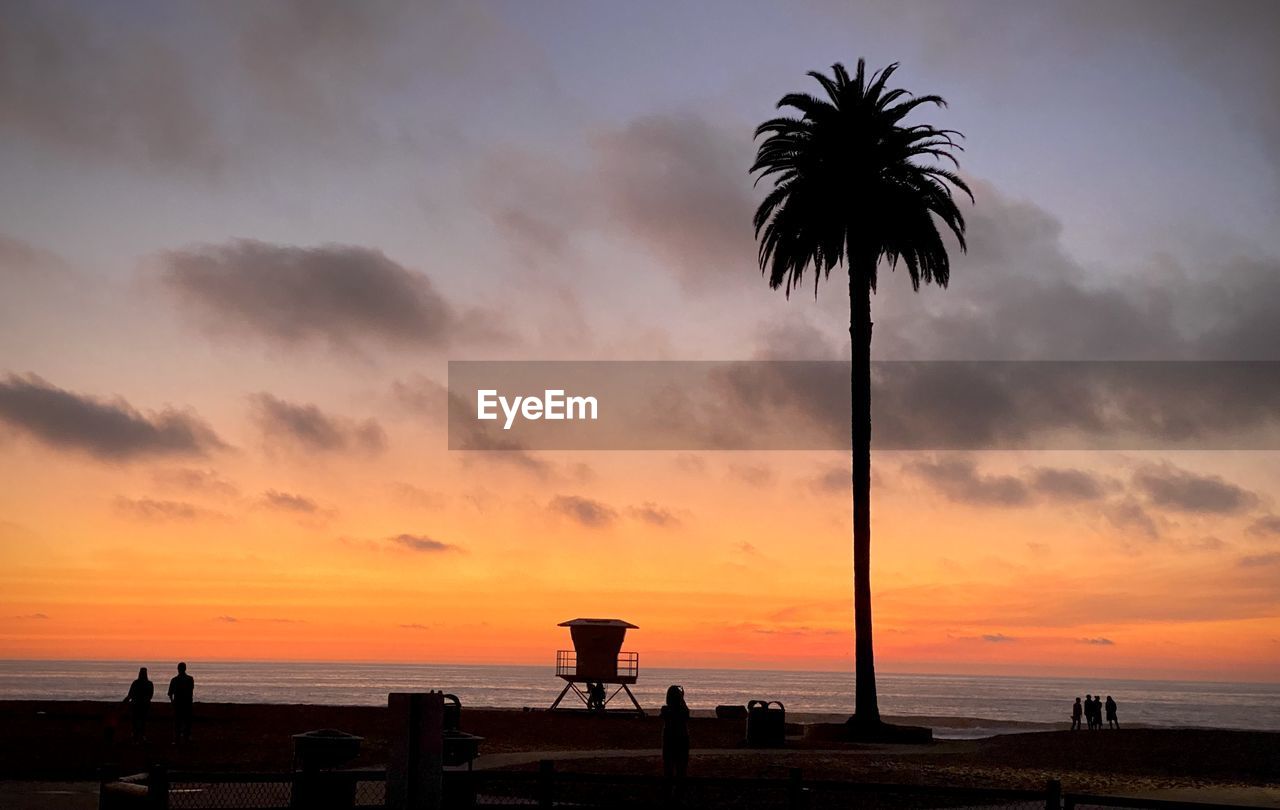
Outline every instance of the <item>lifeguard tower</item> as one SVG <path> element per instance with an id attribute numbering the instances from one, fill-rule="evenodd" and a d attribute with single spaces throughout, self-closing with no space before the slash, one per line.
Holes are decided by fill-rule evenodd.
<path id="1" fill-rule="evenodd" d="M 566 681 L 566 685 L 550 708 L 555 711 L 571 691 L 589 708 L 605 710 L 615 697 L 625 692 L 635 709 L 627 709 L 644 716 L 644 711 L 628 687 L 638 681 L 638 653 L 621 651 L 627 629 L 639 629 L 636 625 L 617 619 L 577 618 L 557 625 L 569 628 L 574 649 L 556 651 L 556 676 Z M 601 690 L 616 686 L 612 693 L 593 701 L 592 686 L 598 684 Z"/>

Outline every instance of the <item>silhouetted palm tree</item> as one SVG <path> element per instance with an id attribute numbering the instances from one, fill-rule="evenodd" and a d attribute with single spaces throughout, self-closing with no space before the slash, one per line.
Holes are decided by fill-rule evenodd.
<path id="1" fill-rule="evenodd" d="M 809 73 L 824 89 L 826 98 L 800 93 L 787 94 L 776 106 L 796 110 L 800 115 L 774 118 L 757 127 L 756 138 L 764 136 L 751 171 L 774 185 L 754 216 L 760 268 L 774 290 L 783 285 L 788 297 L 812 264 L 815 286 L 840 263 L 847 267 L 853 361 L 852 454 L 856 681 L 855 726 L 868 729 L 880 726 L 873 658 L 870 578 L 870 461 L 871 409 L 870 352 L 872 327 L 870 297 L 876 291 L 878 263 L 884 258 L 891 269 L 904 262 L 915 290 L 922 281 L 947 286 L 950 260 L 938 224 L 946 225 L 964 250 L 964 220 L 953 198 L 953 187 L 973 198 L 965 182 L 943 164 L 945 160 L 958 170 L 956 132 L 927 125 L 906 126 L 902 120 L 920 105 L 946 106 L 936 95 L 914 96 L 901 89 L 885 89 L 896 63 L 866 78 L 863 59 L 852 78 L 841 64 L 834 64 L 831 77 L 818 72 Z"/>

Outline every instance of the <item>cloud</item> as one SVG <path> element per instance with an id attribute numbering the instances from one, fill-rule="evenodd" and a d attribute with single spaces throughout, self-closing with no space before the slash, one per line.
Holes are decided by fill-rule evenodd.
<path id="1" fill-rule="evenodd" d="M 1101 478 L 1087 471 L 1065 468 L 1039 468 L 1031 471 L 1030 486 L 1038 493 L 1062 501 L 1071 501 L 1080 502 L 1101 500 L 1106 494 L 1106 489 Z"/>
<path id="2" fill-rule="evenodd" d="M 107 401 L 61 389 L 32 374 L 10 375 L 0 380 L 0 421 L 56 449 L 84 452 L 100 460 L 118 462 L 150 457 L 177 456 L 201 456 L 226 447 L 210 427 L 193 413 L 169 408 L 143 415 L 121 398 Z"/>
<path id="3" fill-rule="evenodd" d="M 848 465 L 838 466 L 831 466 L 810 480 L 808 485 L 816 493 L 825 495 L 842 494 L 850 494 L 852 485 L 852 471 Z"/>
<path id="4" fill-rule="evenodd" d="M 456 135 L 455 127 L 434 122 L 429 110 L 452 108 L 465 115 L 463 89 L 456 80 L 458 70 L 487 85 L 509 80 L 520 99 L 536 105 L 547 102 L 536 51 L 490 12 L 468 3 L 371 4 L 324 1 L 259 4 L 214 4 L 173 14 L 165 3 L 143 1 L 128 20 L 92 4 L 31 3 L 8 8 L 0 35 L 0 106 L 6 138 L 25 140 L 66 158 L 218 179 L 233 170 L 273 169 L 302 160 L 370 160 L 371 155 L 430 152 L 426 139 Z M 377 115 L 383 104 L 393 104 L 397 116 Z"/>
<path id="5" fill-rule="evenodd" d="M 83 7 L 48 4 L 20 4 L 6 10 L 4 27 L 0 27 L 0 52 L 6 55 L 0 66 L 0 107 L 6 110 L 4 129 L 10 134 L 82 155 L 214 170 L 226 156 L 211 134 L 216 131 L 209 107 L 193 91 L 197 80 L 181 49 L 150 25 L 108 28 Z"/>
<path id="6" fill-rule="evenodd" d="M 1210 514 L 1237 514 L 1252 508 L 1259 500 L 1256 494 L 1214 475 L 1199 475 L 1164 463 L 1143 466 L 1135 472 L 1133 479 L 1134 485 L 1152 504 L 1163 508 L 1186 512 Z"/>
<path id="7" fill-rule="evenodd" d="M 268 617 L 264 618 L 248 617 L 239 617 L 231 615 L 223 615 L 215 617 L 214 621 L 230 624 L 249 623 L 292 624 L 302 624 L 307 622 L 303 620 L 288 618 Z"/>
<path id="8" fill-rule="evenodd" d="M 719 289 L 728 278 L 750 283 L 756 260 L 750 222 L 754 207 L 751 181 L 744 168 L 750 165 L 754 147 L 747 126 L 730 131 L 718 128 L 699 116 L 688 113 L 638 117 L 620 128 L 600 134 L 593 140 L 597 162 L 593 178 L 612 221 L 639 244 L 653 251 L 686 289 L 704 291 Z"/>
<path id="9" fill-rule="evenodd" d="M 222 519 L 224 516 L 187 502 L 146 498 L 131 498 L 120 496 L 115 499 L 115 508 L 121 513 L 134 519 L 150 522 L 193 521 L 204 519 Z"/>
<path id="10" fill-rule="evenodd" d="M 980 637 L 984 642 L 993 643 L 1007 643 L 1016 642 L 1017 638 L 1006 635 L 1002 633 L 996 633 L 992 634 L 984 634 Z"/>
<path id="11" fill-rule="evenodd" d="M 283 492 L 272 489 L 264 492 L 262 499 L 263 504 L 271 508 L 291 512 L 305 514 L 314 514 L 320 511 L 319 505 L 313 500 L 301 495 Z"/>
<path id="12" fill-rule="evenodd" d="M 554 512 L 570 518 L 582 525 L 589 528 L 602 528 L 612 524 L 618 516 L 616 510 L 602 502 L 576 495 L 559 495 L 552 499 L 549 505 L 549 509 Z"/>
<path id="13" fill-rule="evenodd" d="M 446 386 L 436 381 L 421 375 L 415 375 L 405 380 L 395 380 L 392 384 L 392 395 L 397 404 L 412 414 L 424 417 L 432 422 L 443 422 L 447 414 L 449 403 L 449 393 Z"/>
<path id="14" fill-rule="evenodd" d="M 1273 537 L 1280 536 L 1280 515 L 1269 514 L 1260 517 L 1253 521 L 1246 530 L 1251 535 L 1258 537 Z"/>
<path id="15" fill-rule="evenodd" d="M 50 618 L 47 614 L 39 612 L 32 613 L 13 616 L 12 618 L 16 620 L 27 621 L 31 620 L 38 621 L 47 620 Z"/>
<path id="16" fill-rule="evenodd" d="M 502 332 L 491 316 L 475 313 L 461 314 L 441 295 L 428 275 L 408 269 L 375 250 L 359 246 L 332 244 L 315 247 L 297 247 L 250 240 L 239 240 L 217 245 L 202 245 L 158 255 L 158 281 L 213 334 L 250 336 L 287 346 L 321 343 L 336 349 L 352 351 L 369 342 L 395 348 L 439 349 L 468 338 L 494 338 Z"/>
<path id="17" fill-rule="evenodd" d="M 971 460 L 956 458 L 942 458 L 924 461 L 913 461 L 904 466 L 905 470 L 923 479 L 952 501 L 981 506 L 1022 506 L 1031 503 L 1031 495 L 1026 484 L 1018 478 L 1007 475 L 994 476 L 981 474 Z"/>
<path id="18" fill-rule="evenodd" d="M 768 466 L 739 463 L 733 463 L 728 468 L 729 477 L 755 487 L 766 487 L 772 484 L 776 478 L 774 470 Z"/>
<path id="19" fill-rule="evenodd" d="M 1247 568 L 1267 568 L 1275 566 L 1280 566 L 1280 552 L 1257 555 L 1250 555 L 1240 558 L 1238 562 L 1239 566 Z"/>
<path id="20" fill-rule="evenodd" d="M 397 625 L 400 629 L 405 629 L 423 631 L 429 629 L 429 626 L 421 623 L 405 623 Z"/>
<path id="21" fill-rule="evenodd" d="M 1115 642 L 1109 638 L 1101 637 L 1093 637 L 1091 638 L 1080 638 L 1079 643 L 1090 645 L 1103 646 L 1114 646 Z"/>
<path id="22" fill-rule="evenodd" d="M 668 509 L 650 501 L 646 501 L 640 505 L 631 507 L 628 511 L 632 517 L 656 527 L 667 528 L 679 525 L 681 521 L 677 515 Z"/>
<path id="23" fill-rule="evenodd" d="M 391 542 L 410 551 L 424 553 L 434 553 L 460 550 L 456 545 L 443 542 L 424 535 L 403 533 L 391 538 Z"/>
<path id="24" fill-rule="evenodd" d="M 57 255 L 0 232 L 0 284 L 7 279 L 22 276 L 33 276 L 44 273 L 61 273 L 67 270 L 67 264 Z"/>
<path id="25" fill-rule="evenodd" d="M 383 451 L 388 443 L 385 432 L 379 423 L 372 419 L 356 421 L 328 415 L 312 404 L 290 403 L 265 392 L 250 396 L 252 415 L 270 445 L 284 445 L 306 452 L 334 452 L 353 451 L 372 454 Z"/>
<path id="26" fill-rule="evenodd" d="M 173 489 L 230 499 L 238 495 L 238 489 L 234 484 L 211 469 L 179 468 L 175 469 L 156 471 L 152 476 L 157 486 L 167 489 Z"/>
<path id="27" fill-rule="evenodd" d="M 1123 530 L 1137 530 L 1152 539 L 1159 537 L 1160 531 L 1155 520 L 1143 506 L 1143 505 L 1130 496 L 1121 500 L 1103 505 L 1101 509 L 1102 514 L 1115 528 Z"/>

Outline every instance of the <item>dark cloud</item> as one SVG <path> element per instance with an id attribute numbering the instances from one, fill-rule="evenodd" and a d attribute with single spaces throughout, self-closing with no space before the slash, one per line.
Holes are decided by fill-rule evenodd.
<path id="1" fill-rule="evenodd" d="M 427 536 L 404 533 L 391 538 L 392 543 L 414 552 L 431 553 L 453 551 L 459 550 L 458 546 L 437 540 Z"/>
<path id="2" fill-rule="evenodd" d="M 149 24 L 122 29 L 96 17 L 86 6 L 21 2 L 7 7 L 0 36 L 0 107 L 6 111 L 3 121 L 4 132 L 81 155 L 196 168 L 202 171 L 216 171 L 227 155 L 216 141 L 212 107 L 202 103 L 194 91 L 197 79 L 181 48 Z"/>
<path id="3" fill-rule="evenodd" d="M 681 521 L 677 515 L 669 509 L 653 502 L 647 501 L 639 505 L 631 507 L 628 511 L 632 517 L 655 527 L 666 528 L 679 525 Z"/>
<path id="4" fill-rule="evenodd" d="M 36 613 L 24 614 L 11 617 L 14 619 L 26 621 L 27 620 L 34 620 L 38 621 L 43 620 L 48 620 L 50 617 L 46 614 L 38 612 Z"/>
<path id="5" fill-rule="evenodd" d="M 1154 539 L 1160 536 L 1160 530 L 1155 520 L 1141 503 L 1131 497 L 1127 497 L 1112 503 L 1104 504 L 1101 508 L 1101 513 L 1110 524 L 1119 530 L 1138 530 L 1149 538 Z"/>
<path id="6" fill-rule="evenodd" d="M 328 415 L 312 404 L 298 404 L 285 401 L 267 393 L 258 393 L 250 398 L 252 414 L 262 431 L 269 445 L 291 447 L 308 452 L 334 452 L 353 451 L 367 453 L 377 453 L 385 449 L 387 442 L 385 431 L 374 419 L 356 421 Z"/>
<path id="7" fill-rule="evenodd" d="M 474 96 L 463 96 L 456 79 L 459 69 L 478 81 L 513 81 L 531 105 L 546 101 L 530 47 L 483 9 L 456 2 L 370 4 L 320 1 L 193 6 L 176 15 L 165 2 L 142 0 L 127 18 L 92 4 L 20 3 L 7 10 L 0 38 L 0 105 L 4 134 L 76 159 L 218 179 L 234 170 L 244 171 L 307 159 L 368 161 L 371 155 L 430 151 L 422 140 L 456 135 L 457 124 L 432 122 L 428 110 L 482 106 Z M 396 116 L 377 115 L 375 99 L 395 106 Z"/>
<path id="8" fill-rule="evenodd" d="M 1109 638 L 1101 637 L 1094 637 L 1090 638 L 1084 638 L 1080 639 L 1080 643 L 1089 645 L 1102 646 L 1114 646 L 1115 642 Z"/>
<path id="9" fill-rule="evenodd" d="M 744 169 L 750 164 L 754 149 L 748 126 L 725 131 L 690 113 L 642 117 L 596 138 L 596 185 L 614 222 L 639 244 L 655 252 L 686 288 L 700 290 L 720 289 L 726 278 L 749 282 L 756 267 L 751 225 L 754 204 L 750 180 Z"/>
<path id="10" fill-rule="evenodd" d="M 1214 475 L 1201 475 L 1177 468 L 1169 463 L 1142 466 L 1133 475 L 1134 487 L 1144 494 L 1151 504 L 1163 508 L 1186 512 L 1213 514 L 1238 514 L 1251 508 L 1260 500 L 1256 494 Z"/>
<path id="11" fill-rule="evenodd" d="M 134 519 L 149 522 L 182 522 L 213 518 L 220 519 L 224 516 L 187 502 L 146 498 L 131 498 L 120 496 L 114 501 L 117 511 Z"/>
<path id="12" fill-rule="evenodd" d="M 1246 531 L 1250 534 L 1257 537 L 1275 537 L 1280 536 L 1280 515 L 1269 514 L 1260 517 L 1252 522 Z"/>
<path id="13" fill-rule="evenodd" d="M 553 498 L 549 504 L 551 511 L 568 517 L 582 525 L 591 528 L 602 528 L 612 524 L 617 519 L 617 511 L 608 505 L 596 500 L 574 495 L 561 495 Z"/>
<path id="14" fill-rule="evenodd" d="M 1091 273 L 1063 246 L 1061 222 L 1031 202 L 1009 199 L 987 184 L 979 183 L 975 190 L 979 203 L 966 213 L 969 252 L 955 260 L 951 283 L 945 291 L 926 289 L 918 296 L 892 288 L 875 299 L 875 355 L 887 359 L 929 358 L 967 360 L 1247 360 L 1275 360 L 1280 342 L 1280 321 L 1270 316 L 1280 305 L 1280 259 L 1274 256 L 1225 253 L 1203 266 L 1187 267 L 1166 255 L 1152 261 L 1151 266 L 1134 269 L 1113 268 L 1108 274 Z M 1186 387 L 1183 392 L 1198 402 L 1210 392 Z"/>
<path id="15" fill-rule="evenodd" d="M 973 461 L 961 458 L 937 458 L 929 460 L 913 461 L 903 466 L 905 470 L 923 479 L 949 499 L 958 502 L 982 506 L 1021 506 L 1029 504 L 1032 499 L 1027 485 L 1017 477 L 1006 475 L 986 475 L 979 472 Z"/>
<path id="16" fill-rule="evenodd" d="M 288 345 L 318 342 L 343 350 L 355 350 L 369 341 L 401 348 L 442 348 L 462 338 L 494 338 L 500 331 L 490 316 L 457 313 L 426 274 L 407 269 L 374 249 L 337 244 L 306 248 L 240 240 L 218 245 L 207 245 L 159 254 L 159 282 L 200 319 L 205 329 L 214 334 L 244 334 Z"/>
<path id="17" fill-rule="evenodd" d="M 406 623 L 398 625 L 399 628 L 413 630 L 425 630 L 429 629 L 429 626 L 421 623 Z"/>
<path id="18" fill-rule="evenodd" d="M 1106 496 L 1105 482 L 1098 476 L 1083 470 L 1064 468 L 1038 468 L 1030 472 L 1030 485 L 1038 493 L 1062 501 L 1096 501 Z"/>
<path id="19" fill-rule="evenodd" d="M 1015 637 L 1008 636 L 1002 633 L 996 633 L 992 634 L 984 634 L 980 637 L 984 642 L 995 643 L 1009 643 L 1017 641 Z"/>
<path id="20" fill-rule="evenodd" d="M 279 491 L 273 489 L 265 491 L 262 497 L 263 504 L 271 508 L 283 511 L 305 514 L 314 514 L 320 511 L 319 505 L 313 500 L 305 496 Z"/>
<path id="21" fill-rule="evenodd" d="M 200 456 L 226 447 L 210 427 L 193 413 L 170 408 L 144 415 L 121 398 L 107 401 L 61 389 L 33 374 L 11 375 L 0 380 L 0 421 L 56 449 L 81 451 L 104 461 L 128 461 L 141 458 L 169 456 Z"/>

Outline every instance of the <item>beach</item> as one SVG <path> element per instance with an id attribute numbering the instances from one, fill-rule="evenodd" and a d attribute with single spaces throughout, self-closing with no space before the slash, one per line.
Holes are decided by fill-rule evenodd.
<path id="1" fill-rule="evenodd" d="M 698 715 L 691 720 L 691 776 L 783 776 L 798 767 L 810 778 L 929 785 L 1040 788 L 1049 779 L 1059 779 L 1066 791 L 1246 803 L 1280 808 L 1280 733 L 1233 730 L 1128 728 L 1117 731 L 1047 731 L 1007 734 L 979 740 L 940 740 L 928 745 L 858 745 L 805 736 L 805 724 L 789 723 L 785 749 L 747 749 L 743 744 L 743 722 Z M 179 771 L 284 771 L 292 768 L 292 733 L 334 727 L 364 737 L 361 753 L 351 766 L 380 767 L 387 762 L 389 715 L 383 707 L 198 703 L 192 742 L 172 746 L 169 705 L 156 703 L 151 714 L 147 744 L 131 742 L 122 704 L 89 701 L 0 701 L 0 778 L 7 780 L 0 799 L 4 807 L 79 806 L 94 789 L 100 766 L 109 763 L 126 772 L 160 761 Z M 610 774 L 660 774 L 660 719 L 466 707 L 462 714 L 462 729 L 485 738 L 476 768 L 528 769 L 548 758 L 564 771 Z M 920 723 L 919 718 L 889 718 Z"/>

